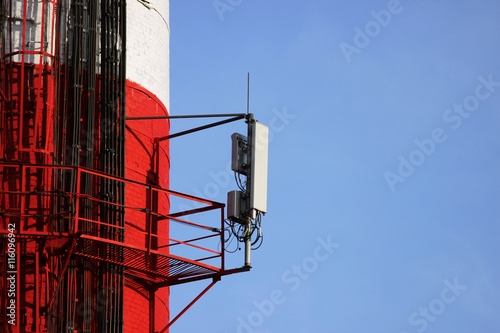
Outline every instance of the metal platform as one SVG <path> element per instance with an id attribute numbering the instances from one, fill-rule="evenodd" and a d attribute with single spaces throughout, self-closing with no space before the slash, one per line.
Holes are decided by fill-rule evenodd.
<path id="1" fill-rule="evenodd" d="M 105 240 L 90 236 L 82 235 L 78 240 L 74 250 L 74 255 L 118 265 L 125 268 L 125 273 L 147 281 L 152 284 L 158 284 L 165 286 L 177 284 L 184 279 L 196 277 L 202 279 L 213 276 L 214 274 L 221 273 L 223 269 L 184 258 L 162 253 L 156 250 L 149 250 L 142 248 L 135 247 L 131 245 L 109 240 Z"/>

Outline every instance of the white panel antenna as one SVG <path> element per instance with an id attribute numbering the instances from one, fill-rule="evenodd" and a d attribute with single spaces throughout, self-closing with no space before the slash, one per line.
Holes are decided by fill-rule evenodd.
<path id="1" fill-rule="evenodd" d="M 255 218 L 256 212 L 266 213 L 267 209 L 267 189 L 268 167 L 268 154 L 269 132 L 269 128 L 266 126 L 257 122 L 254 122 L 251 127 L 251 152 L 250 175 L 250 206 L 252 218 Z"/>

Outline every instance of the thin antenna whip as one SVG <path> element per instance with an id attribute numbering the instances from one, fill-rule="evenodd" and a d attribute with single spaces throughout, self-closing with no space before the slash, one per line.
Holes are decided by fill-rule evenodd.
<path id="1" fill-rule="evenodd" d="M 249 96 L 250 90 L 249 86 L 250 82 L 250 75 L 248 71 L 247 82 L 247 116 L 249 113 Z"/>

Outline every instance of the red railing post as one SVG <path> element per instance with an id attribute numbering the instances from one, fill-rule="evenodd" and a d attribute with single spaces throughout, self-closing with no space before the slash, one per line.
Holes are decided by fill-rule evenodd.
<path id="1" fill-rule="evenodd" d="M 224 271 L 225 269 L 225 233 L 224 229 L 225 225 L 224 226 L 225 221 L 224 208 L 225 207 L 224 204 L 221 208 L 221 227 L 220 231 L 221 235 L 221 270 Z"/>
<path id="2" fill-rule="evenodd" d="M 79 216 L 80 208 L 79 210 L 80 204 L 80 197 L 78 194 L 80 193 L 81 183 L 81 173 L 83 172 L 80 167 L 77 167 L 72 171 L 77 173 L 76 188 L 76 192 L 74 196 L 75 204 L 74 220 L 73 233 L 75 233 L 79 231 Z M 69 229 L 70 235 L 71 233 L 71 225 Z"/>
<path id="3" fill-rule="evenodd" d="M 146 226 L 148 230 L 147 241 L 147 253 L 150 254 L 151 252 L 151 242 L 152 222 L 151 208 L 152 206 L 152 190 L 151 186 L 147 186 L 147 191 L 146 206 L 147 204 L 146 211 L 147 216 L 146 219 Z"/>

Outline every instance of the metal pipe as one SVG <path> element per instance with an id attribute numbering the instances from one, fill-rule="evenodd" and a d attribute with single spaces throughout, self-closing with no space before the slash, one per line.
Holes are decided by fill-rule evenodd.
<path id="1" fill-rule="evenodd" d="M 245 267 L 251 267 L 251 241 L 252 213 L 249 208 L 245 230 L 245 236 L 244 240 L 245 248 Z M 252 127 L 255 121 L 252 114 L 250 113 L 247 118 L 247 125 L 248 123 L 247 132 L 248 150 L 250 155 L 249 157 L 249 161 L 253 161 L 255 156 L 252 156 L 253 149 L 252 140 L 253 142 Z M 250 185 L 249 185 L 247 192 L 246 199 L 246 207 L 250 208 Z M 247 172 L 247 183 L 252 185 L 251 172 Z"/>
<path id="2" fill-rule="evenodd" d="M 162 116 L 140 117 L 126 117 L 126 120 L 147 120 L 168 119 L 179 119 L 198 118 L 202 118 L 223 117 L 241 117 L 240 120 L 248 115 L 244 113 L 232 113 L 230 114 L 215 114 L 193 115 L 189 115 L 167 116 Z"/>
<path id="3" fill-rule="evenodd" d="M 24 98 L 25 82 L 24 78 L 25 74 L 25 62 L 26 40 L 27 2 L 27 0 L 23 0 L 23 24 L 21 40 L 22 40 L 21 66 L 21 71 L 19 79 L 20 83 L 19 98 L 19 131 L 18 135 L 19 145 L 19 150 L 23 149 L 23 141 L 24 135 L 23 137 L 24 121 Z M 12 1 L 11 3 L 11 12 L 12 10 Z M 21 159 L 21 156 L 18 157 Z"/>
<path id="4" fill-rule="evenodd" d="M 251 219 L 249 218 L 245 227 L 245 237 L 244 241 L 245 247 L 245 257 L 244 266 L 247 267 L 251 267 Z"/>
<path id="5" fill-rule="evenodd" d="M 217 126 L 236 121 L 244 118 L 244 116 L 236 116 L 236 117 L 206 125 L 198 127 L 188 130 L 173 134 L 159 138 L 156 139 L 158 142 L 171 139 L 177 137 L 199 131 Z"/>
<path id="6" fill-rule="evenodd" d="M 155 310 L 156 304 L 155 306 L 156 297 L 155 293 L 157 289 L 152 287 L 149 291 L 149 333 L 155 333 Z"/>
<path id="7" fill-rule="evenodd" d="M 35 314 L 33 319 L 34 321 L 35 332 L 38 333 L 40 328 L 39 326 L 40 316 L 40 294 L 41 296 L 40 289 L 40 279 L 39 275 L 40 265 L 39 258 L 40 254 L 37 250 L 37 252 L 35 252 L 35 261 L 34 292 L 34 314 Z"/>

